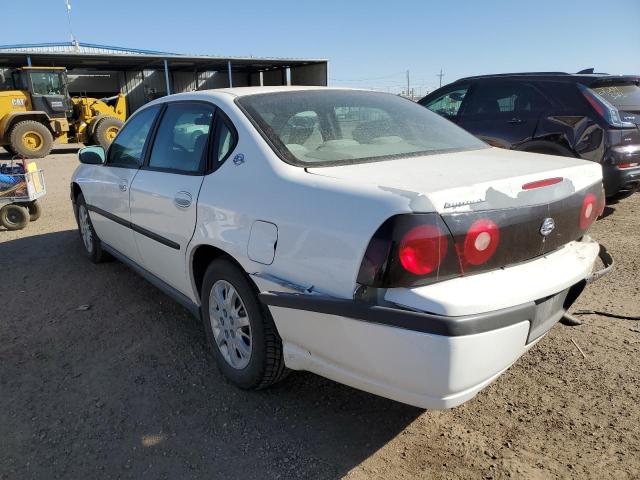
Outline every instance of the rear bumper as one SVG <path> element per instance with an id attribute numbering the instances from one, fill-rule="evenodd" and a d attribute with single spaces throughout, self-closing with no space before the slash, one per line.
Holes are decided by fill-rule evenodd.
<path id="1" fill-rule="evenodd" d="M 640 145 L 625 145 L 610 148 L 606 156 L 605 154 L 606 162 L 603 166 L 603 183 L 607 197 L 614 197 L 623 198 L 637 191 L 640 187 L 640 166 L 629 168 L 619 168 L 617 165 L 627 163 L 640 163 Z"/>
<path id="2" fill-rule="evenodd" d="M 262 302 L 268 305 L 284 344 L 285 362 L 289 368 L 310 371 L 356 388 L 423 408 L 436 409 L 450 408 L 465 402 L 496 378 L 532 346 L 555 324 L 578 297 L 591 276 L 587 271 L 578 282 L 551 295 L 514 306 L 486 312 L 459 316 L 442 315 L 412 310 L 390 304 L 374 305 L 352 300 L 339 299 L 305 293 L 264 291 L 259 295 Z M 599 254 L 607 266 L 611 261 L 603 247 Z M 599 277 L 608 270 L 594 274 Z M 595 251 L 590 264 L 595 261 Z"/>

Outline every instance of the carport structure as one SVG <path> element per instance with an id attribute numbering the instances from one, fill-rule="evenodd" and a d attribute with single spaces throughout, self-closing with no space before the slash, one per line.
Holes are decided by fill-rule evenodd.
<path id="1" fill-rule="evenodd" d="M 57 43 L 10 45 L 0 46 L 0 82 L 9 83 L 9 69 L 26 66 L 59 66 L 68 68 L 70 94 L 84 94 L 96 97 L 113 95 L 121 91 L 126 95 L 130 113 L 145 103 L 166 94 L 234 86 L 285 85 L 327 85 L 328 62 L 324 59 L 229 57 L 178 54 L 174 53 L 124 48 L 84 43 L 63 42 Z"/>

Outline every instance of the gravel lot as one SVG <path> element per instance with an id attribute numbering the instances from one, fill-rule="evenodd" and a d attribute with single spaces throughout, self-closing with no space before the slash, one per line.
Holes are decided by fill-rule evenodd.
<path id="1" fill-rule="evenodd" d="M 438 412 L 424 411 L 360 392 L 307 373 L 295 373 L 273 389 L 255 393 L 238 390 L 224 381 L 206 349 L 204 332 L 186 311 L 118 262 L 92 266 L 83 256 L 68 196 L 68 183 L 76 163 L 75 150 L 66 148 L 37 163 L 44 168 L 49 193 L 43 200 L 44 216 L 21 232 L 0 231 L 0 271 L 2 275 L 0 326 L 0 479 L 173 478 L 509 478 L 639 478 L 640 470 L 640 322 L 589 314 L 578 328 L 559 325 L 491 386 L 460 408 Z M 640 316 L 640 194 L 611 207 L 592 230 L 592 235 L 608 246 L 618 263 L 615 272 L 589 287 L 576 308 Z M 585 359 L 572 340 L 584 351 Z"/>

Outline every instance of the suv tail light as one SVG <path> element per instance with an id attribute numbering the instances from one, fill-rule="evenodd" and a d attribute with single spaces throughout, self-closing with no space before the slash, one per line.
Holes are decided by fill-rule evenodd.
<path id="1" fill-rule="evenodd" d="M 583 85 L 577 84 L 582 94 L 589 103 L 604 120 L 611 126 L 619 128 L 636 128 L 635 124 L 631 122 L 626 122 L 621 119 L 619 112 L 617 109 L 601 96 L 592 90 Z"/>
<path id="2" fill-rule="evenodd" d="M 640 164 L 636 162 L 629 162 L 627 163 L 621 163 L 614 165 L 616 166 L 620 169 L 624 169 L 637 167 Z"/>

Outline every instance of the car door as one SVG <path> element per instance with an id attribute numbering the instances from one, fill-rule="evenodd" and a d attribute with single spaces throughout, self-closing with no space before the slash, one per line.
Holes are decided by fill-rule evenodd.
<path id="1" fill-rule="evenodd" d="M 95 168 L 91 181 L 83 184 L 83 190 L 94 228 L 99 238 L 105 243 L 137 263 L 141 263 L 141 257 L 137 248 L 130 225 L 131 219 L 129 202 L 130 198 L 130 187 L 139 169 L 142 165 L 145 151 L 153 124 L 160 110 L 160 106 L 152 106 L 138 112 L 128 121 L 108 149 L 105 164 Z"/>
<path id="2" fill-rule="evenodd" d="M 164 108 L 145 162 L 132 183 L 130 195 L 131 220 L 136 243 L 140 251 L 145 269 L 177 290 L 184 292 L 188 290 L 185 263 L 185 251 L 195 229 L 198 196 L 207 166 L 207 159 L 215 112 L 215 106 L 205 102 L 180 101 L 168 103 Z"/>
<path id="3" fill-rule="evenodd" d="M 549 102 L 534 86 L 524 82 L 480 82 L 473 87 L 470 97 L 459 115 L 459 125 L 491 145 L 503 148 L 510 148 L 533 137 L 541 113 L 549 106 Z"/>
<path id="4" fill-rule="evenodd" d="M 443 89 L 442 94 L 436 94 L 435 98 L 431 95 L 418 102 L 432 111 L 455 123 L 458 123 L 458 116 L 462 105 L 469 91 L 469 84 L 458 84 L 447 89 Z"/>

